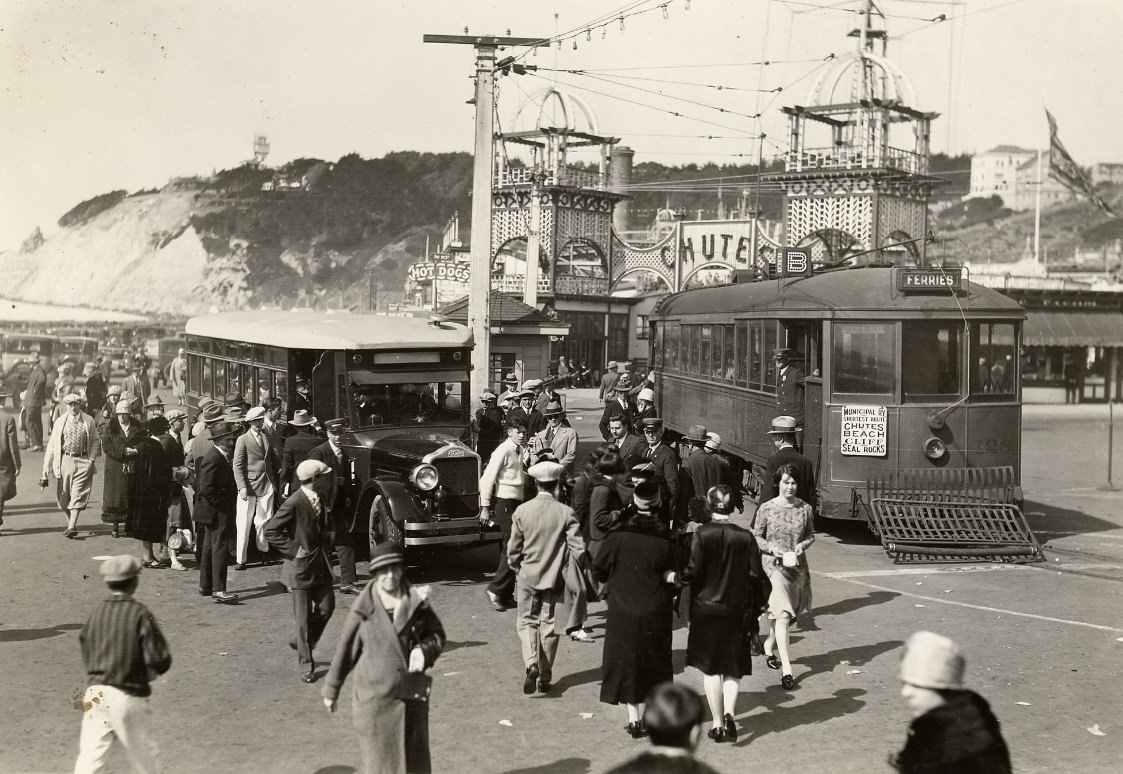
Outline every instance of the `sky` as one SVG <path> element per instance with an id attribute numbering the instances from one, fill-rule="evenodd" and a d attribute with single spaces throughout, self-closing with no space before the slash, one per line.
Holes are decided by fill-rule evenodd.
<path id="1" fill-rule="evenodd" d="M 0 250 L 16 247 L 38 225 L 49 238 L 59 217 L 83 199 L 116 189 L 137 190 L 165 185 L 169 179 L 234 167 L 251 158 L 254 134 L 266 134 L 271 144 L 269 166 L 308 156 L 333 161 L 352 151 L 370 159 L 397 150 L 472 152 L 474 48 L 422 43 L 422 34 L 491 34 L 563 39 L 532 56 L 527 48 L 503 51 L 540 70 L 498 80 L 499 129 L 525 128 L 536 111 L 523 109 L 542 90 L 554 85 L 582 98 L 595 115 L 597 132 L 618 137 L 636 151 L 635 163 L 745 163 L 786 150 L 784 105 L 808 104 L 808 89 L 830 64 L 825 57 L 853 52 L 856 42 L 846 34 L 862 23 L 863 0 L 688 0 L 643 0 L 327 0 L 317 3 L 264 0 L 4 0 L 0 16 Z M 917 109 L 941 113 L 932 130 L 932 150 L 963 153 L 1009 143 L 1034 148 L 1044 135 L 1043 106 L 1056 115 L 1062 140 L 1079 164 L 1123 160 L 1123 92 L 1116 82 L 1123 3 L 1118 0 L 878 0 L 890 38 L 888 56 L 903 68 L 915 90 Z"/>

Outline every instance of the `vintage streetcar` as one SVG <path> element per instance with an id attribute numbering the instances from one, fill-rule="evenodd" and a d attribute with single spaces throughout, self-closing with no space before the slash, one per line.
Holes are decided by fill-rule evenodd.
<path id="1" fill-rule="evenodd" d="M 1019 376 L 1019 346 L 1024 312 L 1018 304 L 995 291 L 967 281 L 959 269 L 915 269 L 878 265 L 845 267 L 781 279 L 758 280 L 676 293 L 661 300 L 651 317 L 651 362 L 656 374 L 659 411 L 669 429 L 683 435 L 696 422 L 719 432 L 729 459 L 744 470 L 760 472 L 775 449 L 766 434 L 778 409 L 773 355 L 777 348 L 791 349 L 791 363 L 806 374 L 800 446 L 815 468 L 821 516 L 833 519 L 868 518 L 870 491 L 916 489 L 946 490 L 930 499 L 962 500 L 965 488 L 985 489 L 997 501 L 1020 501 L 1021 410 Z"/>
<path id="2" fill-rule="evenodd" d="M 348 417 L 352 431 L 345 444 L 354 464 L 356 522 L 364 526 L 370 546 L 390 539 L 404 547 L 471 546 L 500 541 L 498 531 L 482 532 L 478 523 L 480 458 L 461 440 L 467 438 L 472 335 L 464 326 L 441 320 L 345 313 L 280 310 L 210 314 L 187 321 L 188 400 L 195 412 L 203 396 L 222 400 L 229 392 L 238 392 L 253 406 L 270 396 L 283 400 L 286 416 L 303 407 L 322 422 L 335 417 Z"/>

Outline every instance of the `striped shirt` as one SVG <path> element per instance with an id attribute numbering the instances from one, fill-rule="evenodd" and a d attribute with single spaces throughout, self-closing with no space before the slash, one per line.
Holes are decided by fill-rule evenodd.
<path id="1" fill-rule="evenodd" d="M 80 636 L 83 658 L 91 685 L 111 685 L 131 695 L 145 697 L 150 695 L 149 671 L 163 675 L 170 667 L 172 659 L 165 639 L 153 616 L 143 604 L 126 595 L 115 594 L 96 607 L 83 628 Z"/>

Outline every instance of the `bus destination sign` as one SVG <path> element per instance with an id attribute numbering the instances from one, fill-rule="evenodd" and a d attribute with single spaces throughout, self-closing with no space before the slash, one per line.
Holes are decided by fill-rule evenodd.
<path id="1" fill-rule="evenodd" d="M 928 292 L 949 290 L 955 292 L 960 291 L 962 286 L 962 273 L 960 269 L 943 270 L 939 268 L 933 269 L 900 269 L 897 273 L 897 290 L 907 292 Z"/>

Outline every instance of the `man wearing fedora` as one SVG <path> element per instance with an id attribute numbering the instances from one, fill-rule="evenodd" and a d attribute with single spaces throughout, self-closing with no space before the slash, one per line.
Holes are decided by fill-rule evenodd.
<path id="1" fill-rule="evenodd" d="M 235 570 L 246 570 L 251 523 L 256 533 L 258 549 L 263 553 L 269 549 L 263 534 L 263 525 L 273 515 L 275 495 L 278 488 L 279 451 L 263 430 L 266 410 L 258 405 L 245 414 L 248 430 L 237 438 L 234 451 L 233 468 L 239 491 L 236 520 Z"/>
<path id="2" fill-rule="evenodd" d="M 84 374 L 86 378 L 86 383 L 84 389 L 85 406 L 88 415 L 95 416 L 104 404 L 106 399 L 107 389 L 106 381 L 94 363 L 88 362 L 84 367 Z"/>
<path id="3" fill-rule="evenodd" d="M 545 411 L 547 426 L 536 434 L 531 441 L 531 450 L 536 453 L 543 449 L 552 449 L 556 459 L 565 469 L 567 477 L 572 475 L 577 452 L 578 436 L 576 430 L 564 424 L 565 411 L 559 401 L 554 400 L 547 404 Z"/>
<path id="4" fill-rule="evenodd" d="M 316 430 L 314 419 L 307 410 L 301 409 L 295 412 L 288 424 L 290 435 L 285 439 L 279 475 L 279 482 L 285 496 L 295 491 L 300 485 L 296 472 L 300 463 L 307 459 L 312 450 L 323 443 L 325 439 Z"/>
<path id="5" fill-rule="evenodd" d="M 711 487 L 721 484 L 729 484 L 729 477 L 727 470 L 715 456 L 705 452 L 705 447 L 709 439 L 705 425 L 693 425 L 689 428 L 686 440 L 691 445 L 691 452 L 681 462 L 681 497 L 677 515 L 680 521 L 698 521 L 698 515 L 705 509 L 705 498 Z"/>
<path id="6" fill-rule="evenodd" d="M 25 430 L 28 443 L 28 451 L 41 451 L 43 447 L 43 409 L 48 394 L 46 370 L 49 366 L 49 359 L 45 356 L 39 358 L 29 374 L 28 381 L 23 393 L 22 405 L 25 413 Z"/>
<path id="7" fill-rule="evenodd" d="M 549 691 L 559 639 L 555 626 L 555 612 L 564 584 L 563 570 L 568 561 L 576 562 L 584 553 L 585 548 L 574 509 L 557 501 L 557 488 L 565 470 L 559 463 L 546 461 L 532 465 L 527 472 L 537 483 L 538 493 L 535 498 L 520 505 L 513 513 L 510 538 L 506 546 L 508 564 L 517 576 L 517 626 L 525 669 L 523 694 Z"/>
<path id="8" fill-rule="evenodd" d="M 139 415 L 148 401 L 152 391 L 151 385 L 144 371 L 143 363 L 134 360 L 130 367 L 130 375 L 122 382 L 122 393 L 128 393 L 132 398 L 133 412 Z"/>
<path id="9" fill-rule="evenodd" d="M 787 348 L 781 348 L 776 350 L 773 357 L 776 370 L 776 396 L 777 414 L 794 417 L 798 426 L 802 427 L 805 413 L 804 409 L 805 375 L 801 368 L 791 363 L 791 350 Z"/>
<path id="10" fill-rule="evenodd" d="M 234 475 L 232 459 L 238 431 L 232 424 L 219 420 L 210 427 L 211 444 L 197 460 L 194 518 L 201 531 L 201 553 L 199 573 L 201 595 L 210 596 L 217 603 L 232 603 L 238 601 L 238 596 L 227 592 L 227 574 L 228 558 L 232 550 L 237 510 L 238 488 Z"/>
<path id="11" fill-rule="evenodd" d="M 612 399 L 614 395 L 615 386 L 620 376 L 617 367 L 617 361 L 609 361 L 606 366 L 605 372 L 601 378 L 599 389 L 598 398 L 601 402 L 606 402 Z"/>
<path id="12" fill-rule="evenodd" d="M 163 416 L 165 412 L 165 406 L 161 397 L 153 393 L 145 403 L 144 407 L 146 415 L 146 421 L 157 416 Z"/>
<path id="13" fill-rule="evenodd" d="M 295 414 L 296 411 L 303 410 L 311 414 L 312 410 L 310 395 L 310 385 L 307 376 L 299 372 L 295 377 L 295 390 L 292 395 L 291 408 Z"/>
<path id="14" fill-rule="evenodd" d="M 67 526 L 63 534 L 71 539 L 77 535 L 76 527 L 80 513 L 88 504 L 96 469 L 95 460 L 101 453 L 100 437 L 94 419 L 81 410 L 81 397 L 75 393 L 70 393 L 62 398 L 66 411 L 53 425 L 45 451 L 40 486 L 45 485 L 51 475 L 57 480 L 56 499 L 58 506 L 67 518 Z"/>
<path id="15" fill-rule="evenodd" d="M 778 496 L 775 473 L 786 464 L 794 465 L 799 475 L 799 484 L 796 495 L 815 509 L 817 504 L 817 491 L 813 464 L 796 450 L 797 420 L 791 416 L 778 416 L 773 419 L 771 430 L 767 432 L 775 445 L 776 451 L 768 460 L 761 484 L 761 504 Z"/>
<path id="16" fill-rule="evenodd" d="M 545 416 L 535 408 L 536 394 L 533 388 L 525 385 L 518 395 L 519 405 L 508 412 L 507 420 L 517 419 L 525 424 L 528 438 L 532 437 L 546 426 Z"/>
<path id="17" fill-rule="evenodd" d="M 203 428 L 196 427 L 195 431 L 185 448 L 185 463 L 195 471 L 199 460 L 213 445 L 211 433 L 211 429 L 219 422 L 223 420 L 223 408 L 217 401 L 212 401 L 200 406 L 199 421 Z"/>
<path id="18" fill-rule="evenodd" d="M 630 374 L 624 373 L 616 381 L 613 388 L 614 392 L 612 398 L 607 401 L 599 424 L 599 428 L 603 439 L 608 443 L 613 439 L 609 429 L 609 422 L 616 417 L 623 420 L 629 428 L 637 428 L 636 417 L 636 410 L 629 395 L 633 387 Z"/>
<path id="19" fill-rule="evenodd" d="M 323 423 L 329 439 L 309 451 L 308 459 L 322 462 L 332 469 L 334 483 L 328 508 L 333 520 L 335 548 L 340 568 L 340 593 L 356 595 L 363 589 L 357 584 L 354 535 L 355 519 L 353 500 L 354 480 L 351 455 L 341 446 L 350 432 L 349 421 L 345 418 L 334 418 Z"/>
<path id="20" fill-rule="evenodd" d="M 317 460 L 305 460 L 297 466 L 296 474 L 300 485 L 265 525 L 265 537 L 271 547 L 279 551 L 284 557 L 280 580 L 291 592 L 296 634 L 289 644 L 295 647 L 302 681 L 312 683 L 316 678 L 313 651 L 334 611 L 335 605 L 333 588 L 334 580 L 329 558 L 332 545 L 332 525 L 328 508 L 333 483 L 331 467 Z"/>
<path id="21" fill-rule="evenodd" d="M 155 736 L 151 725 L 150 680 L 167 672 L 173 660 L 162 631 L 148 608 L 134 598 L 142 568 L 140 560 L 128 554 L 104 559 L 98 570 L 112 594 L 94 609 L 81 631 L 79 637 L 88 683 L 81 706 L 83 710 L 78 757 L 74 768 L 75 774 L 89 774 L 105 770 L 108 754 L 115 740 L 121 743 L 134 772 L 156 772 L 161 770 Z"/>

